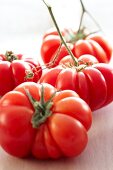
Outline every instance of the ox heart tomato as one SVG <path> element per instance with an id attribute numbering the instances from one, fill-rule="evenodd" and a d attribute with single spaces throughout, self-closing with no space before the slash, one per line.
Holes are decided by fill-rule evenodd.
<path id="1" fill-rule="evenodd" d="M 99 62 L 104 63 L 108 63 L 110 60 L 112 56 L 112 47 L 111 45 L 105 37 L 104 35 L 97 34 L 97 33 L 89 35 L 88 36 L 83 33 L 85 32 L 82 31 L 78 33 L 73 31 L 69 29 L 64 29 L 62 32 L 62 34 L 68 44 L 69 47 L 73 53 L 76 58 L 79 58 L 81 55 L 88 54 L 95 56 Z M 46 64 L 53 61 L 56 55 L 57 52 L 58 54 L 59 47 L 60 49 L 60 51 L 54 63 L 51 67 L 57 66 L 59 62 L 64 56 L 68 55 L 68 52 L 64 46 L 65 45 L 59 46 L 61 45 L 61 41 L 59 36 L 56 30 L 54 29 L 49 30 L 51 31 L 47 31 L 44 36 L 42 41 L 41 48 L 41 54 L 43 62 Z"/>
<path id="2" fill-rule="evenodd" d="M 91 110 L 87 103 L 80 98 L 77 93 L 71 90 L 56 91 L 54 87 L 50 85 L 45 83 L 41 85 L 33 82 L 25 82 L 20 85 L 16 87 L 13 91 L 6 93 L 0 100 L 0 143 L 2 148 L 8 153 L 14 156 L 19 157 L 27 157 L 32 154 L 35 157 L 39 159 L 44 159 L 51 158 L 55 159 L 61 157 L 73 157 L 79 155 L 85 148 L 87 144 L 88 138 L 87 132 L 91 126 L 92 120 L 92 115 Z"/>
<path id="3" fill-rule="evenodd" d="M 5 55 L 1 54 L 0 57 L 0 96 L 2 96 L 9 91 L 13 90 L 15 87 L 23 82 L 28 81 L 32 81 L 37 82 L 39 79 L 42 73 L 42 70 L 40 65 L 39 62 L 34 61 L 33 58 L 25 58 L 24 56 L 20 54 L 16 55 L 10 51 L 7 51 Z"/>
<path id="4" fill-rule="evenodd" d="M 73 52 L 68 46 L 62 32 L 60 30 L 52 10 L 52 7 L 49 5 L 43 0 L 50 14 L 57 31 L 61 42 L 60 41 L 61 46 L 63 44 L 71 58 L 68 56 L 65 60 L 63 57 L 60 61 L 60 65 L 51 69 L 48 69 L 42 76 L 40 80 L 41 84 L 43 82 L 49 83 L 55 87 L 60 90 L 69 89 L 76 91 L 82 99 L 86 101 L 90 107 L 92 111 L 96 110 L 108 104 L 113 101 L 113 68 L 109 65 L 105 63 L 99 63 L 95 64 L 93 63 L 100 62 L 106 62 L 110 61 L 112 49 L 111 51 L 111 46 L 108 45 L 104 39 L 98 36 L 93 36 L 93 35 L 85 40 L 84 41 L 86 42 L 82 50 L 79 54 L 80 56 L 86 49 L 87 53 L 87 54 L 82 56 L 83 63 L 77 56 L 73 54 Z M 81 32 L 80 28 L 74 38 L 72 33 L 72 39 L 70 39 L 70 41 L 74 41 L 77 39 L 76 43 L 78 43 L 78 38 L 84 37 L 83 36 L 83 31 Z M 82 6 L 83 12 L 81 17 L 83 18 L 84 11 L 85 12 L 87 12 L 81 0 L 81 2 L 80 0 Z M 93 51 L 95 53 L 88 53 L 89 49 Z M 48 33 L 47 37 L 45 35 L 44 39 L 45 39 L 52 33 Z M 97 62 L 94 58 L 94 55 L 97 59 Z M 89 41 L 90 45 L 89 45 L 87 40 L 90 40 Z M 88 56 L 91 57 L 88 61 Z M 75 42 L 73 46 L 76 46 Z M 82 42 L 83 40 L 79 40 Z M 45 57 L 49 57 L 49 54 L 48 56 Z M 55 31 L 54 34 L 56 34 Z M 90 46 L 91 44 L 92 48 Z M 81 23 L 80 26 L 81 28 Z M 77 46 L 75 49 L 76 50 Z M 103 61 L 100 60 L 102 59 Z"/>
<path id="5" fill-rule="evenodd" d="M 98 109 L 108 104 L 113 101 L 113 68 L 109 65 L 105 63 L 88 64 L 88 62 L 84 63 L 78 62 L 78 66 L 76 66 L 75 67 L 74 62 L 71 57 L 67 56 L 68 57 L 64 57 L 60 62 L 61 65 L 58 66 L 47 70 L 44 72 L 40 80 L 40 82 L 48 83 L 60 90 L 69 89 L 76 91 L 82 99 L 86 101 L 89 105 L 93 111 Z"/>
<path id="6" fill-rule="evenodd" d="M 60 31 L 59 27 L 52 11 L 52 7 L 49 5 L 43 0 L 43 1 L 48 9 L 49 12 L 54 24 L 55 28 L 54 27 L 48 30 L 44 35 L 42 40 L 41 51 L 42 60 L 43 60 L 45 64 L 47 64 L 49 68 L 58 65 L 59 61 L 65 56 L 69 54 L 67 49 L 66 49 L 62 40 L 64 39 L 75 57 L 78 58 L 82 55 L 87 54 L 89 54 L 95 56 L 100 63 L 108 63 L 110 60 L 112 56 L 112 46 L 108 41 L 105 36 L 97 32 L 102 31 L 100 26 L 97 22 L 92 16 L 88 10 L 86 9 L 82 0 L 80 0 L 80 4 L 82 9 L 79 24 L 78 30 L 75 31 L 75 30 L 69 28 L 65 28 Z M 85 22 L 83 25 L 83 19 L 85 14 L 87 14 L 93 22 L 98 29 L 98 30 L 93 32 L 89 31 L 89 29 L 85 24 Z M 52 65 L 48 65 L 48 63 L 54 62 L 54 64 Z M 62 39 L 61 37 L 62 35 Z M 57 54 L 57 58 L 56 56 Z"/>

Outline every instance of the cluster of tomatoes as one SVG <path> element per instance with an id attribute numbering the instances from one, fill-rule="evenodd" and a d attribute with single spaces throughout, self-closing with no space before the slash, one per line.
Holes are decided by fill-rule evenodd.
<path id="1" fill-rule="evenodd" d="M 41 49 L 41 55 L 44 62 L 48 67 L 52 67 L 53 68 L 47 70 L 41 77 L 40 81 L 41 83 L 43 82 L 48 83 L 60 90 L 70 89 L 77 92 L 82 99 L 86 101 L 90 107 L 92 111 L 93 111 L 102 107 L 109 103 L 113 100 L 113 69 L 108 63 L 110 62 L 112 54 L 112 48 L 111 46 L 102 35 L 96 34 L 92 34 L 84 39 L 80 39 L 76 40 L 77 33 L 73 33 L 72 41 L 74 36 L 75 34 L 75 41 L 69 42 L 67 43 L 72 52 L 74 57 L 75 57 L 75 62 L 72 57 L 72 56 L 68 54 L 67 48 L 63 45 L 62 44 L 59 54 L 58 52 L 61 41 L 57 31 L 50 30 L 49 32 L 45 33 L 42 44 Z M 62 31 L 65 38 L 65 31 L 66 30 Z M 57 52 L 58 54 L 56 59 L 55 57 Z M 53 61 L 53 64 L 51 64 L 52 62 Z"/>
<path id="2" fill-rule="evenodd" d="M 67 46 L 70 52 L 70 56 L 66 46 L 62 42 L 58 33 L 55 29 L 51 29 L 44 34 L 40 51 L 42 59 L 45 65 L 44 69 L 38 62 L 31 58 L 27 58 L 20 54 L 15 54 L 8 50 L 5 55 L 1 54 L 0 57 L 0 97 L 1 95 L 0 104 L 0 146 L 8 153 L 17 157 L 26 157 L 32 155 L 39 159 L 45 159 L 49 158 L 56 159 L 62 157 L 74 157 L 80 154 L 86 147 L 88 140 L 88 135 L 87 133 L 91 126 L 92 122 L 92 112 L 107 105 L 113 101 L 113 67 L 111 67 L 109 63 L 112 56 L 112 48 L 104 36 L 97 34 L 92 34 L 87 36 L 82 32 L 75 32 L 70 29 L 66 29 L 62 30 L 63 37 L 66 41 Z"/>

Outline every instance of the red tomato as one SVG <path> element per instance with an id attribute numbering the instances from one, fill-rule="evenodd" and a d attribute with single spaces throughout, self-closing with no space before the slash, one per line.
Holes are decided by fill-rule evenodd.
<path id="1" fill-rule="evenodd" d="M 44 83 L 43 85 L 32 82 L 25 82 L 20 85 L 16 87 L 13 91 L 6 93 L 0 100 L 0 143 L 2 148 L 8 153 L 14 156 L 21 157 L 26 157 L 32 154 L 35 158 L 41 159 L 65 157 L 73 157 L 79 155 L 85 148 L 87 144 L 88 140 L 87 132 L 91 125 L 92 121 L 92 115 L 91 110 L 85 101 L 80 98 L 77 93 L 71 90 L 64 90 L 59 92 L 52 86 L 48 84 Z"/>
<path id="2" fill-rule="evenodd" d="M 64 29 L 62 32 L 62 34 L 69 45 L 69 46 L 76 58 L 79 58 L 81 55 L 88 54 L 95 56 L 99 62 L 103 63 L 107 63 L 110 61 L 112 54 L 112 47 L 106 39 L 105 36 L 104 36 L 97 34 L 92 34 L 88 36 L 85 36 L 84 33 L 77 34 L 77 33 L 70 29 Z M 61 43 L 60 38 L 57 32 L 57 31 L 50 29 L 52 30 L 47 31 L 47 33 L 45 33 L 42 41 L 41 50 L 41 54 L 43 62 L 46 64 L 52 61 L 58 51 L 58 49 Z M 59 62 L 64 56 L 68 55 L 68 53 L 65 47 L 61 47 L 61 49 L 57 58 L 58 59 L 54 61 L 56 62 L 51 67 L 57 66 Z M 65 51 L 67 52 L 64 52 Z"/>
<path id="3" fill-rule="evenodd" d="M 113 69 L 110 65 L 103 63 L 99 63 L 91 65 L 89 64 L 79 64 L 77 67 L 73 65 L 73 60 L 68 57 L 65 61 L 65 56 L 61 61 L 62 65 L 60 65 L 54 68 L 52 68 L 46 71 L 43 74 L 40 80 L 40 82 L 48 83 L 60 90 L 69 89 L 76 91 L 82 99 L 86 101 L 90 107 L 92 111 L 96 110 L 108 104 L 113 101 Z M 68 61 L 69 58 L 69 63 Z M 62 61 L 63 59 L 63 63 Z"/>
<path id="4" fill-rule="evenodd" d="M 13 90 L 15 87 L 23 82 L 28 81 L 32 81 L 37 82 L 39 79 L 42 73 L 42 70 L 39 63 L 35 61 L 31 58 L 26 58 L 20 54 L 16 55 L 14 54 L 10 51 L 11 52 L 7 52 L 6 55 L 1 54 L 0 57 L 0 96 L 2 96 L 9 91 Z"/>

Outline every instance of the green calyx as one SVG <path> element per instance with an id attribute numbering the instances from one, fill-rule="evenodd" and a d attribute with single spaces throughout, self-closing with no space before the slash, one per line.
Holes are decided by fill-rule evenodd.
<path id="1" fill-rule="evenodd" d="M 85 39 L 86 36 L 82 30 L 81 30 L 75 35 L 74 42 L 75 42 L 82 39 Z"/>
<path id="2" fill-rule="evenodd" d="M 28 89 L 25 89 L 26 94 L 34 109 L 34 113 L 32 117 L 31 123 L 32 123 L 33 128 L 37 128 L 46 121 L 49 116 L 51 116 L 52 113 L 51 110 L 53 104 L 52 100 L 55 94 L 54 92 L 53 94 L 49 100 L 45 102 L 44 99 L 44 88 L 42 84 L 41 92 L 40 101 L 36 101 L 31 95 Z"/>
<path id="3" fill-rule="evenodd" d="M 33 71 L 31 70 L 27 70 L 25 71 L 26 77 L 25 75 L 25 80 L 28 80 L 33 79 L 34 75 Z"/>
<path id="4" fill-rule="evenodd" d="M 11 51 L 6 51 L 6 55 L 5 53 L 6 59 L 7 61 L 11 62 L 15 60 L 18 60 L 18 56 L 16 55 Z"/>
<path id="5" fill-rule="evenodd" d="M 86 38 L 85 29 L 86 28 L 84 28 L 80 30 L 76 33 L 75 33 L 72 31 L 70 31 L 64 35 L 64 37 L 67 43 L 73 43 L 73 44 L 79 40 L 84 39 Z"/>

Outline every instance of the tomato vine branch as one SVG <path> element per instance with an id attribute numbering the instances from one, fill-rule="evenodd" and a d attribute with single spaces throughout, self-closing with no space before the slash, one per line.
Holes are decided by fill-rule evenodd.
<path id="1" fill-rule="evenodd" d="M 78 66 L 78 61 L 74 56 L 72 52 L 69 48 L 67 44 L 62 35 L 58 25 L 55 18 L 53 14 L 52 8 L 49 4 L 44 1 L 46 0 L 42 0 L 45 4 L 48 9 L 49 12 L 53 22 L 56 28 L 61 40 L 62 44 L 64 44 L 68 52 L 71 56 L 76 66 Z"/>
<path id="2" fill-rule="evenodd" d="M 80 0 L 80 3 L 82 8 L 82 12 L 80 20 L 79 28 L 78 29 L 78 34 L 79 32 L 80 31 L 83 20 L 84 14 L 87 13 L 92 20 L 99 29 L 100 30 L 102 30 L 100 26 L 90 12 L 86 9 L 82 0 Z"/>

